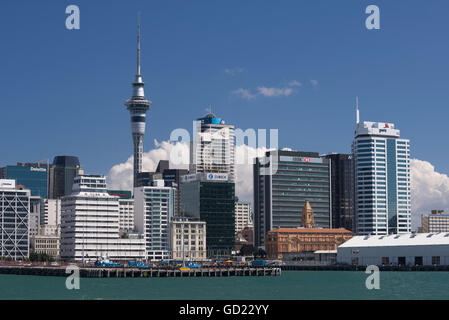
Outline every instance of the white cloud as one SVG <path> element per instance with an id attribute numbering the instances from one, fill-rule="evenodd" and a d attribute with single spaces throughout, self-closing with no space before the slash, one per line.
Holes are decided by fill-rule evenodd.
<path id="1" fill-rule="evenodd" d="M 412 227 L 420 226 L 421 224 L 420 220 L 421 214 L 428 214 L 433 209 L 443 209 L 449 211 L 449 176 L 435 171 L 435 167 L 429 162 L 416 159 L 412 159 L 410 162 L 411 170 L 411 182 L 412 214 Z"/>
<path id="2" fill-rule="evenodd" d="M 301 83 L 296 80 L 291 81 L 289 82 L 289 86 L 293 87 L 297 86 L 298 87 L 302 86 L 302 83 Z"/>
<path id="3" fill-rule="evenodd" d="M 244 70 L 244 68 L 238 67 L 234 68 L 225 68 L 224 71 L 227 75 L 234 76 L 239 73 L 242 73 Z"/>
<path id="4" fill-rule="evenodd" d="M 240 88 L 238 89 L 233 91 L 232 93 L 241 97 L 245 99 L 250 100 L 256 97 L 256 95 L 249 93 L 251 92 L 247 89 Z"/>
<path id="5" fill-rule="evenodd" d="M 291 88 L 278 88 L 259 86 L 261 87 L 257 87 L 258 93 L 266 97 L 289 96 L 293 93 L 293 89 Z"/>
<path id="6" fill-rule="evenodd" d="M 155 140 L 155 148 L 143 154 L 142 163 L 142 170 L 151 172 L 155 171 L 160 160 L 169 160 L 173 149 L 173 156 L 177 155 L 181 157 L 178 162 L 172 161 L 170 164 L 171 168 L 188 168 L 189 150 L 189 145 L 178 142 L 174 144 L 166 141 L 159 143 Z M 108 187 L 112 189 L 116 189 L 131 190 L 133 181 L 133 156 L 130 156 L 125 162 L 113 166 L 109 171 L 108 176 L 107 174 Z"/>
<path id="7" fill-rule="evenodd" d="M 313 87 L 317 87 L 319 83 L 318 84 L 318 80 L 310 80 L 310 84 L 311 83 Z"/>

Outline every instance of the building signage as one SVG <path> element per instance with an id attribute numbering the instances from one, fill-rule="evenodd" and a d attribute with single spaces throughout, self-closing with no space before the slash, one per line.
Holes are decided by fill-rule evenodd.
<path id="1" fill-rule="evenodd" d="M 207 176 L 207 180 L 216 181 L 226 181 L 228 180 L 228 176 L 227 174 L 213 173 L 208 173 Z"/>
<path id="2" fill-rule="evenodd" d="M 43 172 L 47 172 L 47 169 L 46 168 L 36 167 L 30 167 L 30 171 Z"/>
<path id="3" fill-rule="evenodd" d="M 14 188 L 16 187 L 15 182 L 15 180 L 9 179 L 0 179 L 0 188 Z"/>
<path id="4" fill-rule="evenodd" d="M 323 159 L 322 158 L 318 158 L 300 157 L 282 156 L 280 156 L 280 161 L 291 162 L 297 162 L 316 163 L 323 163 Z"/>

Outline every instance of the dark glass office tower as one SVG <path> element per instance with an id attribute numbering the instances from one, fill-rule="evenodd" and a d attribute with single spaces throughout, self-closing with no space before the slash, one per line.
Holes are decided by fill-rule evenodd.
<path id="1" fill-rule="evenodd" d="M 73 179 L 80 173 L 82 173 L 82 169 L 78 157 L 74 156 L 56 156 L 53 162 L 54 168 L 53 187 L 50 191 L 50 199 L 57 199 L 63 196 L 72 194 Z"/>
<path id="2" fill-rule="evenodd" d="M 278 150 L 266 152 L 265 156 L 256 158 L 254 166 L 254 223 L 255 245 L 259 247 L 265 247 L 265 238 L 268 231 L 278 228 L 296 228 L 302 226 L 301 211 L 308 200 L 314 212 L 315 227 L 331 228 L 330 162 L 315 152 L 307 152 Z"/>
<path id="3" fill-rule="evenodd" d="M 214 174 L 201 173 L 196 175 L 191 175 L 184 176 L 181 186 L 181 210 L 182 216 L 206 222 L 206 247 L 208 257 L 212 258 L 216 257 L 229 256 L 234 248 L 235 244 L 235 184 L 231 182 L 225 180 L 214 180 Z M 197 176 L 195 179 L 191 178 Z"/>
<path id="4" fill-rule="evenodd" d="M 331 165 L 331 185 L 332 219 L 332 228 L 344 228 L 348 230 L 354 231 L 354 212 L 353 203 L 354 199 L 353 158 L 351 154 L 330 154 L 325 156 L 325 158 L 330 159 Z"/>

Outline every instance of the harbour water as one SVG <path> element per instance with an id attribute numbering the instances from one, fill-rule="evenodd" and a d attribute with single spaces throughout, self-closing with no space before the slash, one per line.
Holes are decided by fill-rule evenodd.
<path id="1" fill-rule="evenodd" d="M 65 286 L 66 277 L 27 276 L 21 275 L 0 275 L 0 299 L 154 299 L 248 299 L 252 300 L 269 299 L 389 299 L 409 300 L 414 299 L 449 299 L 449 272 L 380 272 L 380 290 L 368 290 L 365 286 L 365 281 L 369 275 L 363 272 L 347 271 L 284 271 L 280 277 L 239 277 L 191 278 L 80 278 L 80 290 L 68 290 Z"/>

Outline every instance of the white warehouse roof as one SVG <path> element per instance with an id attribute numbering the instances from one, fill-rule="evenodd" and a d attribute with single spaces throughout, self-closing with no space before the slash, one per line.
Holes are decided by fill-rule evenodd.
<path id="1" fill-rule="evenodd" d="M 387 247 L 404 246 L 439 245 L 449 245 L 449 233 L 407 233 L 405 234 L 396 234 L 385 236 L 355 236 L 344 243 L 337 248 L 358 247 Z"/>

